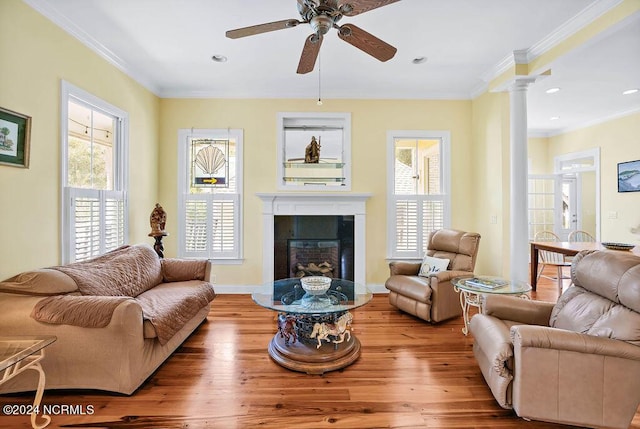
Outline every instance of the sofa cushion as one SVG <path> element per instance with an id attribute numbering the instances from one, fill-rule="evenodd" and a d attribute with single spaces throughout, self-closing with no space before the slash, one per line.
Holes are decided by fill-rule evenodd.
<path id="1" fill-rule="evenodd" d="M 133 245 L 131 246 L 123 246 L 105 254 L 88 260 L 55 267 L 51 268 L 61 271 L 74 279 L 81 294 L 99 296 L 125 296 L 134 297 L 162 282 L 162 276 L 160 259 L 153 249 L 147 245 Z"/>
<path id="2" fill-rule="evenodd" d="M 213 287 L 210 283 L 194 280 L 182 282 L 163 283 L 139 295 L 136 299 L 142 308 L 144 319 L 149 320 L 155 329 L 157 338 L 162 345 L 166 344 L 171 338 L 179 330 L 204 307 L 210 303 L 215 297 L 215 293 Z M 145 332 L 145 337 L 151 337 L 150 332 Z"/>
<path id="3" fill-rule="evenodd" d="M 57 270 L 49 269 L 44 268 L 21 273 L 4 281 L 0 282 L 0 292 L 28 295 L 50 295 L 65 294 L 78 291 L 78 287 L 72 278 L 65 274 Z"/>

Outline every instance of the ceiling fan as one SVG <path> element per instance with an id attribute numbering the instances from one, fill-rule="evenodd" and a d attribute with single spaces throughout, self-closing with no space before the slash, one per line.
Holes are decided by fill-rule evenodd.
<path id="1" fill-rule="evenodd" d="M 297 0 L 297 7 L 302 20 L 294 19 L 288 19 L 226 31 L 226 37 L 233 39 L 294 27 L 300 24 L 309 23 L 314 32 L 308 36 L 305 42 L 297 70 L 297 74 L 305 74 L 311 72 L 314 68 L 324 36 L 332 28 L 337 29 L 339 38 L 381 61 L 387 61 L 395 55 L 397 49 L 358 27 L 350 23 L 342 25 L 337 24 L 343 16 L 354 16 L 401 0 Z"/>

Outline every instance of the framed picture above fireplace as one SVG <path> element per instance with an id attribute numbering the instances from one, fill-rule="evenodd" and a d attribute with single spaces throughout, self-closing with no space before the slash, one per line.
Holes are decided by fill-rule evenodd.
<path id="1" fill-rule="evenodd" d="M 278 136 L 277 185 L 279 190 L 351 191 L 351 113 L 278 113 Z"/>

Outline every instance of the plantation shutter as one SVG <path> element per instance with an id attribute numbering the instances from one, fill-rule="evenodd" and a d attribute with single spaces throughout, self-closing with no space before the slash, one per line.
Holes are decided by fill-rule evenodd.
<path id="1" fill-rule="evenodd" d="M 214 258 L 231 258 L 236 256 L 238 252 L 238 240 L 239 218 L 236 211 L 239 204 L 239 196 L 235 194 L 198 194 L 185 196 L 185 224 L 184 257 Z"/>
<path id="2" fill-rule="evenodd" d="M 67 188 L 70 202 L 69 231 L 71 231 L 71 245 L 72 253 L 70 262 L 85 260 L 115 249 L 124 244 L 125 230 L 125 210 L 124 191 L 104 191 L 91 189 Z"/>

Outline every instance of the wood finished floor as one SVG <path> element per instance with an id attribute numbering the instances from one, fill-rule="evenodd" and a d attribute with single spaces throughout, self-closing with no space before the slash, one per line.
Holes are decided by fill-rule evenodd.
<path id="1" fill-rule="evenodd" d="M 566 426 L 540 422 L 528 422 L 498 406 L 484 381 L 472 353 L 472 336 L 462 336 L 462 318 L 435 325 L 431 325 L 390 307 L 386 294 L 375 295 L 370 304 L 354 312 L 353 330 L 362 343 L 362 354 L 358 361 L 343 370 L 314 376 L 290 371 L 275 364 L 267 354 L 267 345 L 275 331 L 274 313 L 256 306 L 248 295 L 219 295 L 214 301 L 209 317 L 133 396 L 127 396 L 98 392 L 45 392 L 43 403 L 91 406 L 96 410 L 92 415 L 55 415 L 49 427 L 86 428 L 297 428 L 561 428 Z M 555 284 L 543 279 L 533 299 L 555 301 L 557 296 Z M 13 417 L 0 416 L 0 428 L 29 428 L 28 416 Z M 0 404 L 29 404 L 33 395 L 0 396 Z M 631 428 L 640 428 L 640 413 L 636 413 Z"/>

